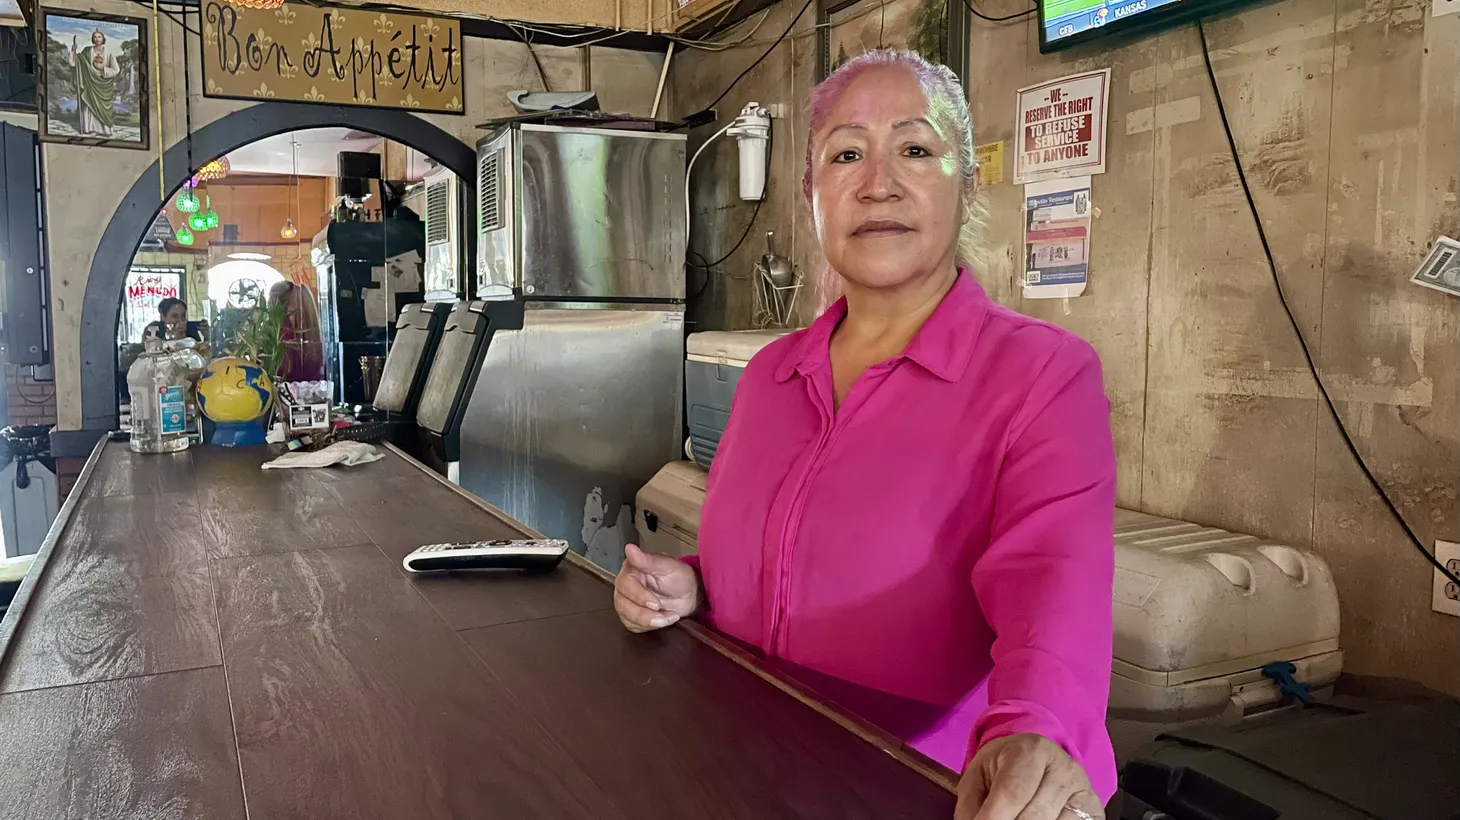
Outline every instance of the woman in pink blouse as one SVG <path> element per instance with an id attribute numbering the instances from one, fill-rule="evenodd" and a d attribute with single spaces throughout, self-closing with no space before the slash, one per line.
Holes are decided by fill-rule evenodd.
<path id="1" fill-rule="evenodd" d="M 1115 463 L 1099 363 L 1093 349 L 1072 334 L 992 303 L 967 269 L 977 180 L 968 105 L 953 73 L 906 52 L 875 52 L 849 61 L 813 92 L 804 187 L 825 257 L 844 295 L 807 329 L 773 343 L 753 359 L 740 380 L 725 436 L 715 457 L 700 529 L 698 561 L 683 562 L 630 547 L 615 587 L 615 606 L 626 628 L 647 632 L 691 615 L 785 663 L 819 691 L 962 773 L 957 820 L 1086 820 L 1099 817 L 1117 782 L 1104 720 L 1110 677 Z"/>

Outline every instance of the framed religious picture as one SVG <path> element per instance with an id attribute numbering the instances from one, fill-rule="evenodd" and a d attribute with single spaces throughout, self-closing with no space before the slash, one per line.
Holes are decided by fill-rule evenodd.
<path id="1" fill-rule="evenodd" d="M 833 71 L 852 57 L 876 49 L 911 49 L 934 63 L 947 63 L 948 16 L 948 0 L 828 0 L 826 4 L 826 25 L 821 29 L 826 58 L 824 69 L 826 73 Z"/>
<path id="2" fill-rule="evenodd" d="M 145 19 L 69 10 L 42 8 L 37 16 L 37 44 L 44 50 L 38 64 L 37 100 L 39 111 L 39 137 L 45 141 L 147 150 L 150 146 L 149 134 L 147 24 Z"/>

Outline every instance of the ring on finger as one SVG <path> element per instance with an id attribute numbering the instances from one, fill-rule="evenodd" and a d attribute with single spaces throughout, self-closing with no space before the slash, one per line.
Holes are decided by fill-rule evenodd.
<path id="1" fill-rule="evenodd" d="M 1081 809 L 1067 805 L 1065 807 L 1065 811 L 1072 813 L 1078 820 L 1096 820 L 1095 816 Z"/>

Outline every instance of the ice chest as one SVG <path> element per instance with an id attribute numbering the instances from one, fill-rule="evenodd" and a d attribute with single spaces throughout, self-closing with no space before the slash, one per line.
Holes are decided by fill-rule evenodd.
<path id="1" fill-rule="evenodd" d="M 1292 678 L 1316 691 L 1332 685 L 1342 669 L 1338 596 L 1329 567 L 1317 554 L 1250 536 L 1118 508 L 1115 520 L 1115 572 L 1113 592 L 1114 654 L 1109 711 L 1111 732 L 1119 758 L 1163 729 L 1196 723 L 1229 723 L 1290 701 L 1276 682 L 1262 673 L 1269 664 L 1288 661 L 1296 669 Z"/>
<path id="2" fill-rule="evenodd" d="M 650 551 L 679 556 L 696 554 L 701 507 L 705 501 L 707 472 L 693 461 L 680 461 L 666 464 L 635 496 L 636 524 L 642 546 Z"/>
<path id="3" fill-rule="evenodd" d="M 752 357 L 767 345 L 791 332 L 787 330 L 755 330 L 751 331 L 709 331 L 690 334 L 686 344 L 685 375 L 687 414 L 693 460 L 705 469 L 709 469 L 727 423 L 735 388 L 744 369 Z"/>

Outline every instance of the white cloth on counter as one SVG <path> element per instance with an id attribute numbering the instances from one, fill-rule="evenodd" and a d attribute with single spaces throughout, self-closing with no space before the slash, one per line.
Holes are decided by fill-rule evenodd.
<path id="1" fill-rule="evenodd" d="M 300 450 L 286 453 L 269 462 L 263 464 L 261 469 L 302 468 L 319 468 L 337 465 L 354 466 L 379 460 L 384 457 L 375 446 L 365 442 L 349 441 L 338 441 L 316 451 L 308 452 Z"/>

